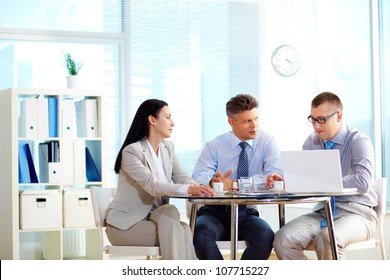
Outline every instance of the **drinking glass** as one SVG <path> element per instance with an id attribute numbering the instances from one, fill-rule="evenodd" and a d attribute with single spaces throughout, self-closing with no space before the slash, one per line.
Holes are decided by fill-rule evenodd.
<path id="1" fill-rule="evenodd" d="M 263 191 L 267 189 L 265 185 L 266 181 L 266 176 L 260 175 L 255 175 L 257 176 L 253 176 L 253 191 L 255 192 L 259 192 Z"/>
<path id="2" fill-rule="evenodd" d="M 240 192 L 253 192 L 253 178 L 251 177 L 240 177 L 239 184 L 239 188 Z"/>

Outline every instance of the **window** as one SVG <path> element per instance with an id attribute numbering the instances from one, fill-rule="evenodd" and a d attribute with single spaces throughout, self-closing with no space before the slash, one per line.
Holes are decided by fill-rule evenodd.
<path id="1" fill-rule="evenodd" d="M 122 33 L 122 0 L 116 0 L 58 0 L 54 1 L 50 0 L 20 0 L 18 1 L 2 1 L 0 12 L 0 27 L 11 28 L 24 28 L 44 30 L 55 30 L 83 32 Z"/>
<path id="2" fill-rule="evenodd" d="M 122 33 L 122 0 L 98 0 L 78 1 L 74 0 L 50 1 L 25 1 L 2 1 L 0 5 L 0 88 L 19 87 L 60 88 L 66 88 L 66 70 L 63 57 L 65 52 L 69 52 L 84 65 L 80 70 L 81 88 L 90 89 L 103 89 L 107 92 L 106 107 L 107 136 L 106 143 L 108 147 L 106 165 L 106 172 L 109 186 L 116 186 L 116 176 L 113 170 L 114 162 L 119 143 L 119 111 L 120 61 L 126 60 L 120 58 L 125 43 Z"/>
<path id="3" fill-rule="evenodd" d="M 389 126 L 390 118 L 390 81 L 388 78 L 390 74 L 390 39 L 388 35 L 390 31 L 390 1 L 380 1 L 380 24 L 379 28 L 380 44 L 380 53 L 381 79 L 381 103 L 382 107 L 381 110 L 382 114 L 381 118 L 382 122 L 382 142 L 382 164 L 383 176 L 388 178 L 388 185 L 387 198 L 388 206 L 390 203 L 390 192 L 389 188 L 390 182 L 390 160 L 389 156 L 390 146 L 390 130 Z"/>
<path id="4" fill-rule="evenodd" d="M 259 5 L 258 1 L 205 1 L 182 0 L 164 1 L 152 0 L 150 1 L 131 1 L 129 18 L 131 27 L 129 49 L 131 56 L 129 60 L 130 79 L 129 90 L 131 96 L 128 121 L 130 122 L 141 102 L 149 98 L 158 98 L 167 101 L 173 114 L 175 129 L 171 139 L 175 144 L 176 150 L 186 170 L 190 173 L 205 142 L 230 129 L 228 125 L 224 109 L 226 102 L 231 96 L 244 92 L 259 96 L 259 68 L 258 64 L 259 34 L 258 25 Z"/>

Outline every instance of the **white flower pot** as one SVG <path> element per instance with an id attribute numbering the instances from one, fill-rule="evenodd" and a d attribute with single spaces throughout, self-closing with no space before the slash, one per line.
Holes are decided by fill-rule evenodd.
<path id="1" fill-rule="evenodd" d="M 75 75 L 69 75 L 71 76 L 67 76 L 67 88 L 79 88 L 80 86 L 80 80 L 79 76 Z"/>

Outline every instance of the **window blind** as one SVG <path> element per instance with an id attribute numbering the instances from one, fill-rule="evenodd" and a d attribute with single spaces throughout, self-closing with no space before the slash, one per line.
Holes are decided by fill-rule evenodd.
<path id="1" fill-rule="evenodd" d="M 148 1 L 131 0 L 128 10 L 130 23 L 128 51 L 131 57 L 128 61 L 130 102 L 128 115 L 129 125 L 139 105 L 148 98 L 158 98 L 164 100 L 169 104 L 175 126 L 171 139 L 174 143 L 182 164 L 190 174 L 205 143 L 219 134 L 230 130 L 225 113 L 225 105 L 230 97 L 243 92 L 258 96 L 259 92 L 259 68 L 258 64 L 259 32 L 259 1 L 192 0 Z"/>

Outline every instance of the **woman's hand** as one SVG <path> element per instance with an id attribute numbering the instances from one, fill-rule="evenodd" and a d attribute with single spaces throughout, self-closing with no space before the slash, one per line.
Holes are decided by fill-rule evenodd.
<path id="1" fill-rule="evenodd" d="M 203 185 L 199 185 L 194 183 L 188 187 L 187 191 L 190 195 L 195 196 L 216 196 L 216 193 L 211 187 Z"/>

